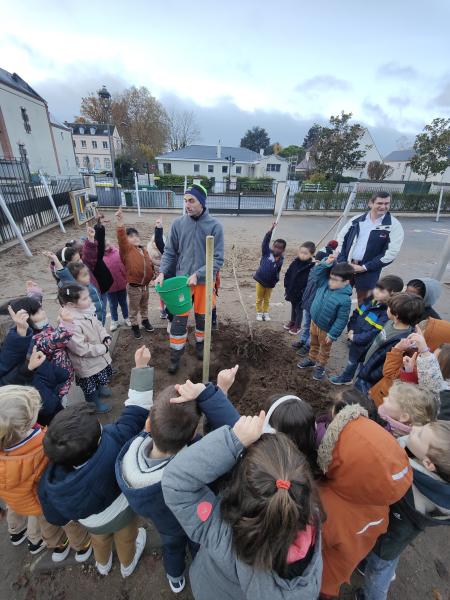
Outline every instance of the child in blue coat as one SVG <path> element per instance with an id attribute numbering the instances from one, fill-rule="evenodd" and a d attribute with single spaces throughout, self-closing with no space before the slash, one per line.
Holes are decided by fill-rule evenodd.
<path id="1" fill-rule="evenodd" d="M 282 239 L 278 239 L 274 241 L 271 249 L 270 244 L 272 233 L 275 227 L 275 222 L 266 234 L 262 243 L 262 254 L 259 267 L 254 276 L 256 283 L 256 319 L 259 321 L 270 321 L 269 308 L 270 299 L 274 288 L 279 281 L 280 273 L 284 259 L 284 254 L 286 247 L 286 241 Z"/>

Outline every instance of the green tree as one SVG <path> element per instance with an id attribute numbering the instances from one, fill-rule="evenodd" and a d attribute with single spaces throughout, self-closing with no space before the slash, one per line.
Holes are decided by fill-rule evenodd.
<path id="1" fill-rule="evenodd" d="M 431 175 L 437 175 L 443 173 L 450 165 L 450 119 L 442 118 L 435 118 L 431 123 L 425 126 L 423 132 L 417 135 L 415 141 L 413 148 L 415 153 L 410 162 L 411 170 L 420 175 L 424 175 L 424 182 Z"/>
<path id="2" fill-rule="evenodd" d="M 295 145 L 289 145 L 281 150 L 278 154 L 282 157 L 289 159 L 294 157 L 298 163 L 305 157 L 306 151 L 303 147 Z"/>
<path id="3" fill-rule="evenodd" d="M 322 127 L 319 124 L 315 123 L 309 130 L 306 135 L 303 142 L 303 148 L 306 150 L 314 147 L 317 143 L 320 136 L 321 131 Z"/>
<path id="4" fill-rule="evenodd" d="M 272 150 L 270 139 L 267 131 L 263 128 L 255 126 L 251 129 L 249 129 L 241 140 L 240 145 L 241 147 L 249 149 L 258 152 L 263 149 L 265 154 L 271 154 Z"/>
<path id="5" fill-rule="evenodd" d="M 330 179 L 340 176 L 345 169 L 349 169 L 356 168 L 365 154 L 366 149 L 360 149 L 360 139 L 364 132 L 363 126 L 356 124 L 349 124 L 353 113 L 345 113 L 342 111 L 340 115 L 330 117 L 329 126 L 321 127 L 320 134 L 314 150 L 314 157 L 318 170 L 327 174 Z"/>
<path id="6" fill-rule="evenodd" d="M 381 181 L 393 173 L 393 169 L 391 166 L 387 165 L 382 162 L 378 161 L 370 161 L 367 166 L 367 170 L 368 176 L 370 180 Z"/>

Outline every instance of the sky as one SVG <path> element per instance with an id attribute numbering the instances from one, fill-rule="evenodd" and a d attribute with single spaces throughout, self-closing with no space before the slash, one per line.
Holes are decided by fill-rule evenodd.
<path id="1" fill-rule="evenodd" d="M 199 143 L 237 145 L 247 129 L 255 125 L 265 127 L 272 141 L 282 145 L 301 144 L 305 133 L 315 121 L 325 123 L 331 115 L 341 111 L 352 112 L 354 120 L 368 127 L 381 154 L 412 145 L 415 136 L 433 117 L 450 117 L 450 3 L 446 0 L 380 0 L 370 3 L 359 0 L 283 0 L 231 0 L 227 2 L 166 0 L 162 2 L 147 1 L 49 0 L 10 2 L 0 0 L 0 67 L 19 74 L 48 102 L 50 110 L 59 120 L 72 120 L 79 112 L 81 98 L 105 85 L 114 94 L 132 85 L 145 86 L 169 109 L 189 109 L 195 113 L 200 131 Z"/>

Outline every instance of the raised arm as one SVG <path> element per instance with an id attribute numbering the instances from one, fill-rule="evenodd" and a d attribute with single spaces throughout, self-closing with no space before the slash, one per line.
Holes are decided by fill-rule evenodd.
<path id="1" fill-rule="evenodd" d="M 84 243 L 83 248 L 82 255 L 84 264 L 91 270 L 89 271 L 94 271 L 97 263 L 98 257 L 98 244 L 95 238 L 95 231 L 92 227 L 88 226 L 86 227 L 87 238 Z"/>
<path id="2" fill-rule="evenodd" d="M 163 254 L 165 250 L 165 246 L 163 232 L 163 226 L 161 218 L 156 220 L 154 233 L 155 239 L 155 244 L 158 250 L 161 254 L 162 255 Z"/>
<path id="3" fill-rule="evenodd" d="M 161 260 L 160 268 L 160 272 L 165 276 L 172 274 L 175 271 L 179 252 L 179 239 L 177 225 L 177 220 L 171 226 L 168 237 Z"/>
<path id="4" fill-rule="evenodd" d="M 105 227 L 101 223 L 97 223 L 94 227 L 95 233 L 95 239 L 97 243 L 97 262 L 103 260 L 105 252 L 105 242 L 106 234 Z"/>

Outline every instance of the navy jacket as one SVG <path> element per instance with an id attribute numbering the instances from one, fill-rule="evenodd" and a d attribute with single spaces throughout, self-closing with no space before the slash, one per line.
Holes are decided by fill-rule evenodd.
<path id="1" fill-rule="evenodd" d="M 165 468 L 173 457 L 157 465 L 151 473 L 146 474 L 153 483 L 144 487 L 136 488 L 130 487 L 123 477 L 122 465 L 124 456 L 136 438 L 132 439 L 122 449 L 116 461 L 115 470 L 118 484 L 134 512 L 151 520 L 160 534 L 175 536 L 185 536 L 184 531 L 178 521 L 165 503 L 161 486 L 161 481 Z M 215 429 L 223 425 L 233 426 L 239 418 L 239 414 L 223 392 L 210 382 L 197 400 L 200 409 L 207 417 L 210 428 Z M 142 432 L 136 437 L 144 439 L 150 437 L 149 433 Z"/>
<path id="2" fill-rule="evenodd" d="M 283 255 L 276 260 L 270 248 L 270 242 L 272 234 L 272 231 L 268 231 L 265 236 L 262 243 L 262 255 L 259 267 L 254 276 L 254 279 L 264 287 L 267 288 L 274 288 L 277 283 L 278 283 L 281 269 L 283 264 L 284 259 Z"/>
<path id="3" fill-rule="evenodd" d="M 383 368 L 387 353 L 402 339 L 409 336 L 412 329 L 407 329 L 405 330 L 398 330 L 398 332 L 395 336 L 390 338 L 383 344 L 365 361 L 360 370 L 358 376 L 358 380 L 363 380 L 368 383 L 370 388 L 383 378 Z"/>
<path id="4" fill-rule="evenodd" d="M 370 296 L 364 300 L 364 303 L 356 308 L 348 323 L 348 331 L 352 330 L 354 334 L 353 340 L 350 346 L 349 355 L 350 362 L 362 362 L 368 349 L 377 335 L 381 331 L 388 320 L 387 313 L 387 305 L 378 303 Z"/>
<path id="5" fill-rule="evenodd" d="M 285 292 L 285 296 L 286 300 L 294 304 L 298 304 L 301 300 L 304 292 L 306 288 L 310 272 L 314 266 L 314 262 L 310 259 L 306 261 L 302 261 L 298 257 L 293 260 L 286 272 L 284 280 Z"/>
<path id="6" fill-rule="evenodd" d="M 321 262 L 314 268 L 314 276 L 317 283 L 317 290 L 310 311 L 312 321 L 333 340 L 337 340 L 346 327 L 351 307 L 351 302 L 352 288 L 349 284 L 340 289 L 332 290 L 328 287 L 328 278 L 329 272 L 332 266 L 325 262 Z"/>

